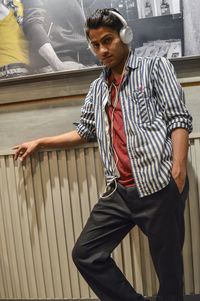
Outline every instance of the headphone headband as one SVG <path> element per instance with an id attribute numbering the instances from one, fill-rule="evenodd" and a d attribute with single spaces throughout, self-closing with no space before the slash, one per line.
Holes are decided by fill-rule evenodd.
<path id="1" fill-rule="evenodd" d="M 127 22 L 126 21 L 121 14 L 113 10 L 111 10 L 108 12 L 114 15 L 122 22 L 123 26 L 123 27 L 127 27 Z"/>
<path id="2" fill-rule="evenodd" d="M 119 33 L 121 40 L 124 44 L 130 44 L 130 42 L 131 42 L 133 38 L 133 34 L 132 29 L 128 26 L 126 21 L 121 14 L 115 11 L 111 10 L 109 12 L 114 15 L 120 20 L 123 25 L 123 26 L 120 31 Z"/>

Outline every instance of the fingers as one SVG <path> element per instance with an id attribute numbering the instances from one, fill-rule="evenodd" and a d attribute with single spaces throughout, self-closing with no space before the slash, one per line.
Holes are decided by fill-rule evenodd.
<path id="1" fill-rule="evenodd" d="M 19 148 L 21 146 L 19 145 L 15 146 L 14 146 L 10 149 L 13 149 L 14 150 Z"/>
<path id="2" fill-rule="evenodd" d="M 20 154 L 25 148 L 24 147 L 19 145 L 20 146 L 16 146 L 12 147 L 13 150 L 17 150 L 14 157 L 14 160 L 17 160 Z"/>
<path id="3" fill-rule="evenodd" d="M 25 161 L 23 160 L 32 152 L 30 152 L 27 150 L 28 151 L 24 152 L 20 159 L 21 162 Z"/>
<path id="4" fill-rule="evenodd" d="M 15 154 L 14 159 L 15 160 L 19 159 L 17 158 L 20 157 L 20 161 L 23 162 L 26 157 L 30 154 L 32 153 L 28 150 L 27 150 L 21 154 L 24 149 L 25 148 L 19 148 Z"/>
<path id="5" fill-rule="evenodd" d="M 20 155 L 20 161 L 23 162 L 23 161 L 27 156 L 28 155 L 31 153 L 29 149 L 28 145 L 22 144 L 23 145 L 18 145 L 11 148 L 14 150 L 16 150 L 15 157 L 14 155 L 14 160 L 17 160 Z"/>
<path id="6" fill-rule="evenodd" d="M 38 144 L 37 141 L 30 141 L 32 142 L 27 142 L 20 145 L 18 145 L 11 148 L 14 150 L 16 150 L 15 157 L 14 155 L 14 160 L 17 160 L 20 155 L 20 161 L 23 162 L 26 157 L 32 153 L 38 148 Z"/>

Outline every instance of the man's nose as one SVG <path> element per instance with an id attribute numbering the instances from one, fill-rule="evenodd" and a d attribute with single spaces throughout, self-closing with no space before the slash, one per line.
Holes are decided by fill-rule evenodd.
<path id="1" fill-rule="evenodd" d="M 109 50 L 102 44 L 100 44 L 100 46 L 99 50 L 100 54 L 103 54 L 107 52 Z"/>

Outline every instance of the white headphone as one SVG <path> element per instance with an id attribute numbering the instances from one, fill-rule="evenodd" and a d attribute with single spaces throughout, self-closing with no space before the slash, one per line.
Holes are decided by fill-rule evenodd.
<path id="1" fill-rule="evenodd" d="M 128 26 L 126 21 L 118 12 L 110 10 L 109 12 L 114 15 L 118 17 L 118 19 L 122 22 L 123 26 L 121 29 L 119 34 L 120 36 L 121 41 L 125 44 L 130 44 L 131 40 L 132 42 L 133 37 L 133 33 L 131 27 Z"/>
<path id="2" fill-rule="evenodd" d="M 131 28 L 131 27 L 128 26 L 126 21 L 118 12 L 111 10 L 108 12 L 116 16 L 122 22 L 123 26 L 120 31 L 119 34 L 121 41 L 125 44 L 130 44 L 133 38 L 133 32 Z M 90 41 L 88 37 L 87 38 L 89 46 L 89 48 L 94 55 L 96 55 L 95 51 L 94 51 Z"/>

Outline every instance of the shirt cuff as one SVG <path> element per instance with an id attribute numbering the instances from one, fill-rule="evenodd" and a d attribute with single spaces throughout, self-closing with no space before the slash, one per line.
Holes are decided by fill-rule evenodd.
<path id="1" fill-rule="evenodd" d="M 77 132 L 80 136 L 89 140 L 91 139 L 95 139 L 96 137 L 90 130 L 80 123 L 79 123 L 76 129 Z"/>
<path id="2" fill-rule="evenodd" d="M 175 119 L 169 123 L 168 128 L 167 126 L 168 133 L 171 133 L 174 129 L 178 128 L 182 128 L 187 129 L 189 133 L 191 133 L 193 128 L 192 125 L 192 118 L 187 119 L 185 118 L 179 118 Z"/>

